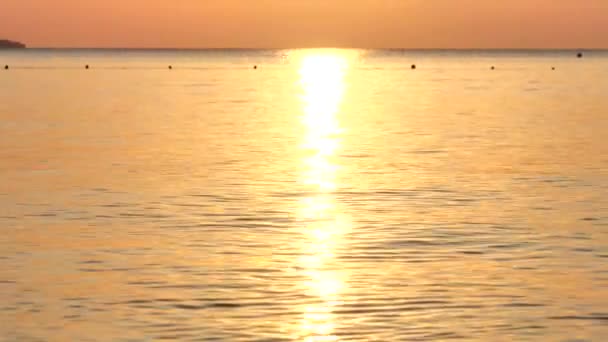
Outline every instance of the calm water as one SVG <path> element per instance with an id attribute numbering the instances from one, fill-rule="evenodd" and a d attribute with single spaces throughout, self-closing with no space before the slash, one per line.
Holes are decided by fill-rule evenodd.
<path id="1" fill-rule="evenodd" d="M 571 52 L 400 52 L 329 50 L 271 51 L 29 51 L 0 52 L 0 65 L 9 64 L 11 70 L 0 70 L 0 285 L 0 341 L 148 341 L 157 339 L 215 341 L 606 341 L 608 334 L 608 52 L 589 52 L 580 60 Z"/>

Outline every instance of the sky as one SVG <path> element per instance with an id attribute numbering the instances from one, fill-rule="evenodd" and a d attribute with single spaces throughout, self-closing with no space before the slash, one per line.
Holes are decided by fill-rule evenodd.
<path id="1" fill-rule="evenodd" d="M 2 0 L 0 7 L 0 38 L 19 40 L 33 47 L 120 47 L 143 48 L 286 48 L 309 47 L 405 48 L 608 48 L 608 0 L 170 0 Z"/>

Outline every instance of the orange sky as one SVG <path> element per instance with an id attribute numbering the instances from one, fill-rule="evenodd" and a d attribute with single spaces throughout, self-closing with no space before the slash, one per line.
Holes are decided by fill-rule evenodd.
<path id="1" fill-rule="evenodd" d="M 309 47 L 314 46 L 337 47 L 446 48 L 608 48 L 608 0 L 171 0 L 2 0 L 0 7 L 0 37 L 19 40 L 36 47 L 169 47 L 186 48 L 209 47 Z"/>

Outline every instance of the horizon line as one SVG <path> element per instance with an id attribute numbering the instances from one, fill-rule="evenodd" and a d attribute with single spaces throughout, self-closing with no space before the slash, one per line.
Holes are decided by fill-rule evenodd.
<path id="1" fill-rule="evenodd" d="M 268 51 L 273 50 L 344 50 L 378 50 L 411 51 L 608 51 L 608 47 L 595 47 L 591 48 L 585 47 L 576 48 L 570 47 L 559 48 L 555 47 L 534 47 L 530 48 L 512 47 L 499 48 L 497 47 L 486 48 L 474 47 L 448 48 L 436 47 L 376 47 L 328 47 L 321 46 L 317 47 L 53 47 L 37 46 L 33 47 L 27 46 L 25 48 L 17 49 L 5 49 L 8 50 L 100 50 L 172 50 L 197 51 L 204 50 L 256 50 L 260 51 L 264 50 Z"/>

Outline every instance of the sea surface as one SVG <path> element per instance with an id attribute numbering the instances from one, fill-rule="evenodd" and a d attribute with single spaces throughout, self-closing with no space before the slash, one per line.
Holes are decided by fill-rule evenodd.
<path id="1" fill-rule="evenodd" d="M 608 341 L 608 51 L 585 51 L 582 59 L 573 51 L 188 50 L 28 50 L 0 51 L 0 341 L 396 341 Z"/>

